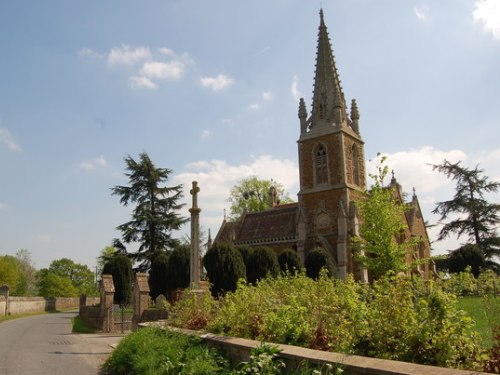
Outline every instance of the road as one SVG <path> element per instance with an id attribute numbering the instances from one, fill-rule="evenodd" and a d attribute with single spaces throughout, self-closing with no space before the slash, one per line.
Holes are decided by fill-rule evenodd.
<path id="1" fill-rule="evenodd" d="M 61 313 L 45 314 L 6 321 L 0 324 L 0 375 L 81 375 L 98 374 L 102 364 L 112 350 L 111 344 L 116 344 L 121 336 L 100 334 L 71 334 L 72 326 L 71 319 L 76 316 L 76 312 Z"/>

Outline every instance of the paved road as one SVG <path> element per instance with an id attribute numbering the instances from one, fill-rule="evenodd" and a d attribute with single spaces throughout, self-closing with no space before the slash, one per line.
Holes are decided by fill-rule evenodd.
<path id="1" fill-rule="evenodd" d="M 71 320 L 77 313 L 64 313 L 46 314 L 7 321 L 0 324 L 0 375 L 81 375 L 98 374 L 100 367 L 112 349 L 112 344 L 116 344 L 121 336 L 100 334 L 71 334 Z"/>

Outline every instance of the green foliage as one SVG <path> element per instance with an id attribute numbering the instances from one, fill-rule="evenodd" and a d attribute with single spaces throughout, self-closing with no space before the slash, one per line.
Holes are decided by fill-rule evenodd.
<path id="1" fill-rule="evenodd" d="M 168 262 L 169 258 L 168 254 L 162 251 L 155 255 L 151 264 L 151 268 L 149 272 L 149 279 L 148 279 L 150 290 L 150 295 L 152 299 L 156 299 L 160 294 L 167 296 L 168 282 Z"/>
<path id="2" fill-rule="evenodd" d="M 278 261 L 280 268 L 282 274 L 286 274 L 287 272 L 293 274 L 300 272 L 301 268 L 302 268 L 300 259 L 297 254 L 297 252 L 291 249 L 286 249 L 278 255 Z"/>
<path id="3" fill-rule="evenodd" d="M 265 375 L 279 375 L 285 367 L 284 363 L 278 356 L 281 351 L 278 347 L 262 343 L 261 345 L 251 350 L 250 361 L 241 363 L 238 373 L 242 375 L 246 374 Z"/>
<path id="4" fill-rule="evenodd" d="M 442 173 L 455 182 L 455 195 L 451 200 L 437 203 L 433 213 L 441 215 L 440 221 L 443 225 L 437 240 L 442 240 L 455 233 L 458 237 L 464 236 L 472 243 L 480 247 L 486 260 L 494 262 L 494 257 L 500 256 L 500 239 L 496 231 L 500 223 L 500 204 L 487 202 L 485 195 L 497 192 L 500 187 L 500 181 L 490 181 L 488 177 L 483 175 L 484 171 L 477 166 L 473 169 L 465 168 L 460 162 L 454 163 L 445 160 L 440 165 L 433 165 L 433 169 Z"/>
<path id="5" fill-rule="evenodd" d="M 279 274 L 280 270 L 279 265 L 276 254 L 271 248 L 267 247 L 256 247 L 251 253 L 248 259 L 248 265 L 246 271 L 247 281 L 254 284 L 258 281 L 268 276 L 275 277 Z"/>
<path id="6" fill-rule="evenodd" d="M 180 298 L 175 305 L 171 306 L 169 312 L 169 321 L 171 325 L 195 330 L 204 329 L 210 321 L 212 321 L 216 313 L 217 303 L 208 293 L 191 292 L 190 290 L 187 290 L 182 293 Z"/>
<path id="7" fill-rule="evenodd" d="M 139 374 L 151 375 L 155 374 L 170 375 L 205 375 L 225 373 L 229 373 L 229 363 L 214 349 L 202 344 L 198 337 L 179 334 L 157 328 L 143 328 L 123 338 L 105 363 L 103 369 L 106 374 L 120 375 Z"/>
<path id="8" fill-rule="evenodd" d="M 248 261 L 253 250 L 252 248 L 244 246 L 238 246 L 236 249 L 238 250 L 242 257 L 242 259 L 246 268 L 248 268 Z"/>
<path id="9" fill-rule="evenodd" d="M 463 272 L 469 266 L 474 277 L 478 277 L 482 268 L 485 266 L 485 261 L 483 253 L 481 249 L 477 245 L 471 244 L 466 244 L 458 249 L 453 251 L 449 254 L 449 273 L 456 273 Z"/>
<path id="10" fill-rule="evenodd" d="M 72 332 L 75 333 L 94 333 L 96 330 L 87 326 L 86 326 L 84 322 L 80 316 L 77 316 L 72 319 Z"/>
<path id="11" fill-rule="evenodd" d="M 15 291 L 20 280 L 20 274 L 16 258 L 9 255 L 0 256 L 0 285 L 8 285 L 10 289 L 10 293 L 14 294 L 14 290 Z"/>
<path id="12" fill-rule="evenodd" d="M 216 243 L 208 250 L 203 259 L 203 264 L 207 272 L 208 279 L 211 284 L 211 292 L 213 296 L 217 296 L 225 294 L 227 292 L 236 290 L 236 287 L 239 279 L 244 279 L 246 275 L 246 269 L 239 251 L 229 245 Z"/>
<path id="13" fill-rule="evenodd" d="M 115 290 L 114 299 L 114 303 L 123 305 L 127 305 L 131 299 L 132 289 L 132 278 L 133 280 L 132 265 L 130 259 L 126 256 L 122 254 L 118 254 L 105 263 L 103 269 L 103 274 L 109 274 L 113 276 L 113 281 Z"/>
<path id="14" fill-rule="evenodd" d="M 148 269 L 156 251 L 172 249 L 180 243 L 172 237 L 172 232 L 179 229 L 186 220 L 177 213 L 184 205 L 178 202 L 183 197 L 181 185 L 171 186 L 162 186 L 167 180 L 172 171 L 169 169 L 156 167 L 145 152 L 139 155 L 138 162 L 130 156 L 125 157 L 126 170 L 125 175 L 129 180 L 129 186 L 116 186 L 112 188 L 112 195 L 120 196 L 120 203 L 124 205 L 135 204 L 131 220 L 118 226 L 117 229 L 122 232 L 122 239 L 125 244 L 139 242 L 138 251 L 130 254 L 134 259 L 141 262 L 138 269 L 142 271 Z M 121 241 L 115 241 L 115 245 L 119 245 Z"/>
<path id="15" fill-rule="evenodd" d="M 319 277 L 322 269 L 325 269 L 328 276 L 332 276 L 334 267 L 333 266 L 332 261 L 329 255 L 325 249 L 318 247 L 307 253 L 305 260 L 306 275 L 311 278 L 317 280 Z"/>
<path id="16" fill-rule="evenodd" d="M 230 196 L 227 200 L 231 203 L 230 212 L 230 218 L 234 220 L 238 219 L 244 212 L 260 212 L 272 208 L 272 199 L 271 195 L 274 194 L 276 199 L 279 203 L 289 203 L 293 201 L 291 199 L 285 191 L 283 185 L 280 183 L 272 180 L 260 180 L 255 176 L 243 179 L 231 189 Z"/>
<path id="17" fill-rule="evenodd" d="M 68 278 L 76 289 L 78 294 L 96 295 L 96 290 L 94 282 L 94 274 L 88 267 L 88 266 L 76 263 L 70 259 L 66 258 L 62 258 L 52 262 L 49 267 L 49 272 L 64 278 Z"/>
<path id="18" fill-rule="evenodd" d="M 101 275 L 105 263 L 118 253 L 118 251 L 115 247 L 111 246 L 107 246 L 101 250 L 100 253 L 99 257 L 96 258 L 97 264 L 96 271 L 97 275 Z"/>
<path id="19" fill-rule="evenodd" d="M 169 257 L 167 267 L 167 271 L 168 289 L 171 290 L 189 287 L 190 281 L 190 248 L 185 245 L 178 245 L 172 252 Z"/>
<path id="20" fill-rule="evenodd" d="M 355 252 L 355 259 L 372 272 L 373 278 L 378 278 L 390 272 L 395 273 L 407 271 L 409 267 L 406 261 L 406 256 L 411 253 L 419 241 L 413 237 L 409 239 L 404 238 L 404 234 L 407 229 L 404 219 L 406 208 L 403 202 L 397 202 L 395 194 L 395 186 L 384 187 L 384 180 L 388 171 L 388 167 L 384 165 L 385 157 L 381 157 L 378 169 L 378 174 L 369 176 L 375 181 L 370 189 L 364 193 L 364 198 L 357 202 L 361 216 L 363 220 L 360 226 L 360 237 L 352 238 Z"/>
<path id="21" fill-rule="evenodd" d="M 20 249 L 16 254 L 17 266 L 19 273 L 19 278 L 18 283 L 14 291 L 13 295 L 24 296 L 33 296 L 37 294 L 36 285 L 36 276 L 37 270 L 36 270 L 29 251 L 25 249 Z"/>
<path id="22" fill-rule="evenodd" d="M 73 284 L 70 278 L 66 276 L 62 276 L 54 272 L 49 269 L 40 269 L 37 274 L 37 280 L 39 295 L 46 298 L 51 297 L 75 297 L 79 295 L 79 291 Z"/>

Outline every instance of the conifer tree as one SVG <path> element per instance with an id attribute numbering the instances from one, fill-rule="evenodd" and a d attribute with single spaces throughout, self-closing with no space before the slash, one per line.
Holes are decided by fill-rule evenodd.
<path id="1" fill-rule="evenodd" d="M 473 170 L 466 167 L 459 162 L 454 163 L 444 160 L 442 164 L 432 165 L 433 169 L 442 173 L 455 182 L 455 196 L 450 200 L 437 203 L 433 213 L 441 215 L 440 222 L 444 224 L 439 234 L 438 240 L 443 240 L 451 234 L 456 234 L 458 238 L 464 236 L 471 243 L 479 247 L 483 253 L 485 259 L 492 265 L 494 258 L 500 256 L 500 239 L 496 230 L 500 222 L 500 204 L 487 202 L 485 195 L 489 193 L 496 193 L 500 187 L 500 182 L 494 181 L 483 175 L 484 171 L 477 166 Z"/>
<path id="2" fill-rule="evenodd" d="M 116 186 L 112 188 L 112 195 L 120 196 L 120 203 L 124 205 L 135 204 L 131 220 L 118 226 L 117 229 L 122 232 L 123 243 L 128 244 L 136 242 L 140 244 L 137 252 L 127 254 L 134 260 L 140 262 L 138 269 L 142 271 L 148 269 L 156 252 L 175 248 L 180 242 L 172 236 L 172 232 L 179 229 L 186 219 L 181 217 L 177 212 L 185 205 L 178 202 L 182 197 L 182 185 L 170 186 L 163 185 L 173 171 L 169 169 L 156 167 L 145 152 L 140 154 L 138 162 L 130 156 L 125 157 L 126 169 L 125 175 L 129 178 L 129 186 Z M 122 250 L 119 241 L 115 240 L 113 244 L 118 250 Z"/>

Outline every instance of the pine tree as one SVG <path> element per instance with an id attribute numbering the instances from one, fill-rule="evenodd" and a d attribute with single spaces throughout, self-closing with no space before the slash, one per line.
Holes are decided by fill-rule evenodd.
<path id="1" fill-rule="evenodd" d="M 116 186 L 112 188 L 112 195 L 120 195 L 120 203 L 124 205 L 135 204 L 131 220 L 118 226 L 117 229 L 122 232 L 123 243 L 128 244 L 135 242 L 140 244 L 137 252 L 127 254 L 133 259 L 140 262 L 138 269 L 142 271 L 149 267 L 156 252 L 172 249 L 179 244 L 179 240 L 172 237 L 172 232 L 179 229 L 186 220 L 177 213 L 184 205 L 178 203 L 182 196 L 182 185 L 170 186 L 163 186 L 172 172 L 170 169 L 156 167 L 146 153 L 140 153 L 138 162 L 128 155 L 124 160 L 126 164 L 126 175 L 129 180 L 129 186 Z M 115 240 L 114 245 L 117 249 L 121 250 L 119 242 Z"/>
<path id="2" fill-rule="evenodd" d="M 496 229 L 500 223 L 500 204 L 488 202 L 484 196 L 488 193 L 496 193 L 500 187 L 500 182 L 490 181 L 488 177 L 483 175 L 484 171 L 477 166 L 473 169 L 465 168 L 460 162 L 454 163 L 444 160 L 442 164 L 432 165 L 433 169 L 442 173 L 455 182 L 455 196 L 450 200 L 437 203 L 433 213 L 441 215 L 440 221 L 444 224 L 439 234 L 438 240 L 443 240 L 453 233 L 459 238 L 465 236 L 469 242 L 478 246 L 482 251 L 485 259 L 494 264 L 494 256 L 500 256 L 500 238 L 497 234 Z"/>

